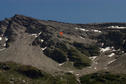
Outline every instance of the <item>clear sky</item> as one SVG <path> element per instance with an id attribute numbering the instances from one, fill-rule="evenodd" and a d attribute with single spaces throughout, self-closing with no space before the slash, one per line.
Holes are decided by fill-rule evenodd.
<path id="1" fill-rule="evenodd" d="M 22 14 L 26 16 L 30 16 L 39 19 L 50 20 L 54 20 L 64 22 L 81 23 L 87 23 L 104 22 L 126 22 L 126 0 L 0 0 L 0 20 L 2 20 L 5 18 L 11 17 L 16 14 Z"/>

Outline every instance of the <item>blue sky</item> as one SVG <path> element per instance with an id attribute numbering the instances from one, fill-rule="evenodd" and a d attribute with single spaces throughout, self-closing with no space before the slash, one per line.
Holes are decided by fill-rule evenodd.
<path id="1" fill-rule="evenodd" d="M 54 20 L 63 22 L 80 23 L 88 23 L 105 22 L 126 22 L 126 0 L 0 0 L 0 20 L 2 20 L 5 18 L 11 17 L 16 14 L 21 14 L 26 16 L 30 16 L 39 19 L 50 20 Z"/>

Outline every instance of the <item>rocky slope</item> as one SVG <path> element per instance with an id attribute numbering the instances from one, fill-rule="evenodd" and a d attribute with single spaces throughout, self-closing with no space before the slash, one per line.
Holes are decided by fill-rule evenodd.
<path id="1" fill-rule="evenodd" d="M 102 71 L 108 71 L 116 73 L 126 73 L 126 62 L 125 64 L 126 56 L 126 23 L 111 23 L 89 24 L 75 24 L 65 23 L 53 21 L 49 21 L 39 20 L 21 15 L 16 15 L 11 18 L 7 19 L 6 19 L 0 22 L 0 61 L 3 62 L 11 61 L 22 64 L 27 65 L 31 65 L 49 73 L 54 74 L 58 73 L 69 72 L 75 74 L 76 76 L 80 76 L 84 74 L 95 73 L 93 72 Z M 59 36 L 59 32 L 63 32 L 63 36 Z"/>

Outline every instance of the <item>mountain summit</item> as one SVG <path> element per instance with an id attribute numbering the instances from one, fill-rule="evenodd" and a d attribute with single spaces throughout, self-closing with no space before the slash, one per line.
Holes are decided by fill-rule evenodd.
<path id="1" fill-rule="evenodd" d="M 26 65 L 31 65 L 49 73 L 55 73 L 70 72 L 72 73 L 81 75 L 95 72 L 103 70 L 118 73 L 126 73 L 126 53 L 125 55 L 126 49 L 126 23 L 110 23 L 88 24 L 74 24 L 51 21 L 39 20 L 21 15 L 15 15 L 14 17 L 7 19 L 4 20 L 0 22 L 0 61 L 2 62 L 6 62 L 10 61 Z M 60 32 L 64 32 L 63 33 L 62 37 L 59 33 Z"/>

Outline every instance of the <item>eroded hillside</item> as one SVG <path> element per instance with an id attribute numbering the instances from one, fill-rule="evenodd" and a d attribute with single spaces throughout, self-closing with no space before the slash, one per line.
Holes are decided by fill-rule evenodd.
<path id="1" fill-rule="evenodd" d="M 7 19 L 4 20 L 0 22 L 0 60 L 1 62 L 12 61 L 18 63 L 20 63 L 26 65 L 31 65 L 40 69 L 44 71 L 48 72 L 52 74 L 56 73 L 69 72 L 78 76 L 85 74 L 93 73 L 99 71 L 108 71 L 118 73 L 126 73 L 126 67 L 125 63 L 126 57 L 125 51 L 126 53 L 126 24 L 124 23 L 112 23 L 90 24 L 75 24 L 65 23 L 53 21 L 49 21 L 39 20 L 21 15 L 15 15 L 14 17 Z M 59 32 L 63 32 L 63 36 L 59 36 Z"/>

